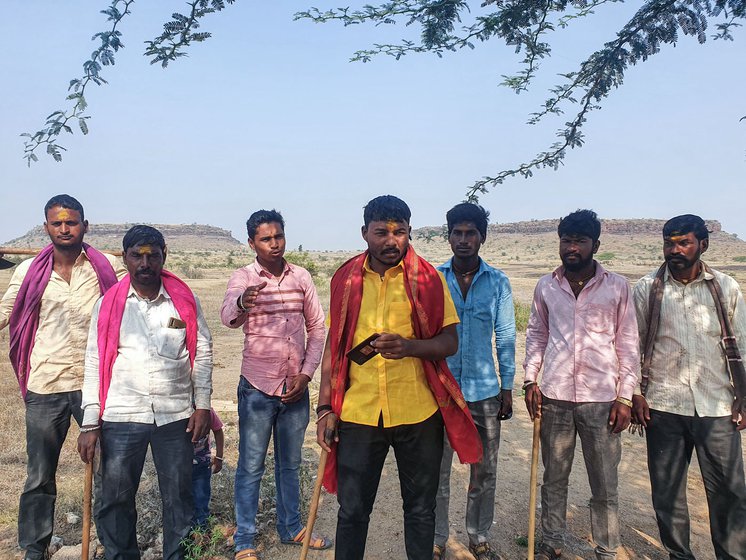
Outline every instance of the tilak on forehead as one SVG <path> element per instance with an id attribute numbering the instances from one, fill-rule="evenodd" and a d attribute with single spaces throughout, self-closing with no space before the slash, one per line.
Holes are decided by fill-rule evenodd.
<path id="1" fill-rule="evenodd" d="M 394 220 L 388 220 L 386 224 L 388 231 L 393 232 L 397 229 L 401 227 L 402 227 L 402 222 L 398 222 Z"/>
<path id="2" fill-rule="evenodd" d="M 153 253 L 153 249 L 151 245 L 145 244 L 143 245 L 137 245 L 133 247 L 133 250 L 142 255 L 145 254 L 145 255 L 149 255 Z"/>
<path id="3" fill-rule="evenodd" d="M 54 217 L 58 220 L 65 221 L 70 219 L 71 215 L 68 209 L 60 207 L 55 213 Z"/>

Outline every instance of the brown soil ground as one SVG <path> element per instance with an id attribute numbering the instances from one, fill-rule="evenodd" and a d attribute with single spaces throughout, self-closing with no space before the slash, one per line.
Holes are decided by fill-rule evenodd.
<path id="1" fill-rule="evenodd" d="M 232 474 L 236 465 L 237 423 L 235 393 L 240 363 L 241 333 L 220 326 L 218 311 L 230 269 L 206 269 L 189 282 L 202 301 L 215 341 L 214 400 L 216 408 L 226 424 L 226 468 L 213 479 L 214 495 L 213 510 L 220 525 L 230 528 L 232 521 Z M 499 466 L 495 521 L 491 533 L 493 546 L 507 559 L 518 560 L 526 557 L 526 545 L 532 428 L 518 389 L 514 394 L 515 412 L 513 419 L 503 424 Z M 0 421 L 0 435 L 0 558 L 22 558 L 16 543 L 17 506 L 25 475 L 25 443 L 23 407 L 7 356 L 8 329 L 0 333 Z M 619 558 L 642 559 L 662 559 L 666 556 L 660 544 L 650 499 L 650 490 L 646 467 L 644 439 L 625 433 L 619 486 L 622 551 Z M 386 464 L 370 526 L 366 557 L 372 559 L 405 558 L 401 506 L 396 465 L 391 454 Z M 67 512 L 81 513 L 83 466 L 74 450 L 78 429 L 72 427 L 63 453 L 58 473 L 58 496 L 55 534 L 62 536 L 66 544 L 80 543 L 80 522 L 68 524 Z M 571 559 L 590 559 L 594 557 L 590 536 L 588 504 L 590 496 L 581 450 L 578 445 L 570 486 L 568 505 L 568 547 L 563 557 Z M 707 504 L 697 464 L 693 460 L 688 485 L 693 550 L 699 559 L 715 558 L 709 537 Z M 452 474 L 451 535 L 448 545 L 449 558 L 470 559 L 464 525 L 465 498 L 468 484 L 468 467 L 455 463 Z M 299 556 L 299 548 L 280 544 L 274 529 L 271 457 L 267 477 L 263 484 L 260 548 L 264 559 L 287 560 Z M 554 267 L 553 250 L 538 243 L 534 263 L 518 262 L 501 267 L 510 275 L 517 301 L 528 303 L 537 278 Z M 159 523 L 159 505 L 151 467 L 147 467 L 141 488 L 139 530 L 145 543 L 154 539 Z M 318 456 L 313 422 L 307 434 L 304 456 L 306 460 L 302 489 L 306 498 L 311 494 Z M 323 493 L 315 531 L 334 537 L 336 521 L 336 498 Z M 609 267 L 637 279 L 654 268 L 647 262 Z M 505 262 L 499 252 L 505 245 L 495 244 L 485 256 L 489 262 Z M 445 254 L 443 243 L 426 252 L 433 262 L 441 262 Z M 213 553 L 217 558 L 232 558 L 231 550 L 221 543 Z M 311 559 L 333 559 L 333 551 L 310 552 Z M 10 271 L 0 271 L 0 291 L 4 291 L 10 276 Z M 524 342 L 520 333 L 516 355 L 519 365 L 523 358 Z M 744 283 L 746 271 L 734 265 L 735 276 Z M 339 255 L 323 254 L 321 261 L 339 261 Z M 320 282 L 321 299 L 328 299 L 328 290 Z M 523 377 L 519 372 L 515 383 L 519 388 Z M 723 265 L 736 263 L 723 257 Z"/>

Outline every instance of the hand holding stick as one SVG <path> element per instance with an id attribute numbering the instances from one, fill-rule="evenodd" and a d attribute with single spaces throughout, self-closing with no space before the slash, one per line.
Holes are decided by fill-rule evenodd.
<path id="1" fill-rule="evenodd" d="M 325 449 L 322 449 L 319 461 L 317 476 L 309 509 L 309 514 L 300 556 L 300 560 L 306 560 L 312 536 L 312 532 L 315 521 L 319 503 L 322 484 L 328 453 Z"/>
<path id="2" fill-rule="evenodd" d="M 93 468 L 93 461 L 86 463 L 85 470 L 84 492 L 83 505 L 82 539 L 81 546 L 81 560 L 89 560 L 90 533 L 91 525 L 91 512 L 92 490 Z"/>

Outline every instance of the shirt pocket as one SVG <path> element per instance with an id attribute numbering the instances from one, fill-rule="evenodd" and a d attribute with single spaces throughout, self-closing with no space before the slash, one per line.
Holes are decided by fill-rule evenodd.
<path id="1" fill-rule="evenodd" d="M 587 330 L 592 333 L 605 334 L 613 335 L 615 328 L 615 310 L 611 307 L 607 305 L 589 304 L 585 316 L 585 325 Z"/>
<path id="2" fill-rule="evenodd" d="M 156 352 L 162 357 L 175 360 L 180 358 L 185 351 L 186 328 L 167 328 L 165 327 L 158 330 L 156 338 Z"/>
<path id="3" fill-rule="evenodd" d="M 414 334 L 412 323 L 412 307 L 408 301 L 403 302 L 391 302 L 389 306 L 387 332 L 400 335 L 405 338 L 412 338 Z"/>

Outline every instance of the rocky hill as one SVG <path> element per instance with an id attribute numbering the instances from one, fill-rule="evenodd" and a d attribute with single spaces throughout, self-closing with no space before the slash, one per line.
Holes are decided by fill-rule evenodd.
<path id="1" fill-rule="evenodd" d="M 643 235 L 648 234 L 659 235 L 666 220 L 654 219 L 603 219 L 602 224 L 602 234 L 623 235 Z M 529 235 L 549 233 L 556 233 L 559 219 L 552 220 L 535 220 L 498 224 L 489 224 L 488 229 L 488 234 L 518 234 L 525 234 Z M 418 228 L 415 233 L 426 239 L 441 234 L 446 226 L 435 227 L 431 225 L 423 228 Z M 722 233 L 722 227 L 718 220 L 705 220 L 710 233 Z"/>
<path id="2" fill-rule="evenodd" d="M 231 232 L 227 230 L 208 225 L 194 224 L 150 224 L 159 229 L 163 234 L 169 249 L 173 251 L 196 250 L 234 250 L 241 247 L 241 242 L 232 237 Z M 122 239 L 127 230 L 134 224 L 90 224 L 86 240 L 90 244 L 101 249 L 120 250 Z M 21 237 L 12 240 L 4 244 L 11 247 L 24 248 L 37 248 L 45 245 L 50 241 L 42 226 L 37 226 Z"/>

